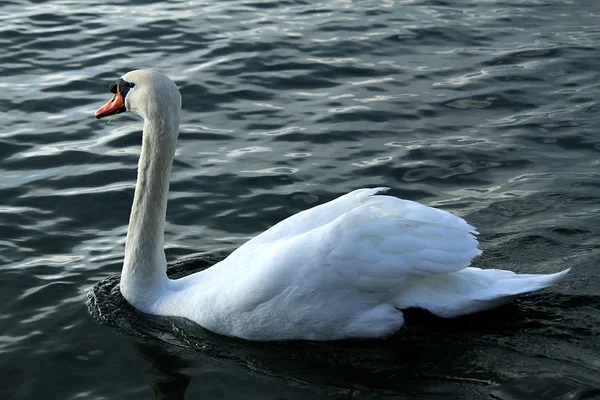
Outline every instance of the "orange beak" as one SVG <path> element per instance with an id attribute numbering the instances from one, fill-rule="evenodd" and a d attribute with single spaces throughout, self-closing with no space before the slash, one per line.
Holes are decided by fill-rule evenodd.
<path id="1" fill-rule="evenodd" d="M 98 109 L 95 113 L 95 117 L 98 119 L 123 112 L 127 111 L 126 110 L 123 97 L 118 87 L 117 88 L 117 93 L 113 95 L 113 97 L 103 106 Z"/>

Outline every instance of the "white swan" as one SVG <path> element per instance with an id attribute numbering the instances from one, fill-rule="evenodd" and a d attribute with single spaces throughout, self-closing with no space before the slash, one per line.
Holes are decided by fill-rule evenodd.
<path id="1" fill-rule="evenodd" d="M 509 271 L 468 267 L 472 259 L 481 253 L 475 238 L 476 230 L 462 219 L 444 211 L 394 197 L 379 195 L 385 188 L 356 190 L 329 202 L 291 216 L 241 246 L 225 259 L 208 269 L 177 280 L 170 280 L 166 275 L 166 262 L 163 243 L 169 179 L 178 134 L 181 97 L 174 82 L 161 73 L 148 70 L 137 70 L 128 73 L 111 85 L 114 97 L 96 112 L 97 119 L 130 110 L 144 118 L 142 147 L 137 181 L 128 231 L 120 289 L 127 301 L 140 311 L 151 314 L 184 317 L 216 333 L 253 340 L 379 338 L 391 334 L 404 324 L 402 309 L 412 307 L 424 308 L 441 317 L 453 317 L 489 309 L 505 303 L 517 295 L 547 287 L 564 277 L 568 269 L 552 275 L 521 275 Z"/>

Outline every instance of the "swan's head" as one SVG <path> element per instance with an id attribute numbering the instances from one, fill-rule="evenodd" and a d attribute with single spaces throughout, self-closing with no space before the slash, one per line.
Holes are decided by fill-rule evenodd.
<path id="1" fill-rule="evenodd" d="M 165 75 L 159 72 L 151 70 L 135 70 L 127 73 L 109 85 L 109 90 L 113 93 L 113 97 L 103 106 L 94 113 L 97 119 L 127 111 L 131 111 L 141 116 L 145 119 L 151 116 L 157 117 L 161 117 L 169 113 L 178 118 L 181 107 L 181 97 L 178 89 L 174 82 Z"/>

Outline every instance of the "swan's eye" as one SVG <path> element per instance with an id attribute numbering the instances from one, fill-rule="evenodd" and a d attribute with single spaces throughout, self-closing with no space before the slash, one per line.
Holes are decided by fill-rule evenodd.
<path id="1" fill-rule="evenodd" d="M 117 92 L 118 81 L 115 81 L 109 85 L 109 91 L 112 93 L 116 94 Z"/>
<path id="2" fill-rule="evenodd" d="M 131 82 L 127 82 L 128 87 L 131 88 L 135 87 L 135 84 Z"/>

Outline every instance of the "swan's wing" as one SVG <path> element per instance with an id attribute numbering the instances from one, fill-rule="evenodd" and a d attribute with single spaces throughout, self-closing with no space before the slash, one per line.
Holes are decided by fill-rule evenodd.
<path id="1" fill-rule="evenodd" d="M 372 292 L 394 290 L 409 278 L 456 272 L 469 266 L 473 258 L 481 253 L 475 236 L 476 230 L 462 219 L 450 213 L 414 202 L 387 196 L 372 196 L 361 205 L 342 215 L 329 224 L 326 257 L 328 267 L 335 269 L 351 286 Z"/>
<path id="2" fill-rule="evenodd" d="M 224 277 L 224 284 L 233 295 L 227 300 L 240 309 L 250 310 L 265 302 L 272 300 L 290 288 L 301 287 L 308 291 L 321 289 L 332 290 L 328 285 L 331 277 L 338 278 L 336 271 L 328 267 L 327 256 L 335 247 L 340 235 L 332 230 L 333 223 L 352 210 L 365 204 L 376 193 L 387 190 L 387 188 L 376 188 L 355 190 L 328 202 L 292 215 L 245 243 L 234 251 L 224 260 L 206 271 L 219 271 L 219 275 Z M 178 280 L 186 287 L 194 289 L 197 284 L 203 280 L 202 274 L 193 274 Z"/>
<path id="3" fill-rule="evenodd" d="M 251 310 L 260 304 L 276 299 L 292 290 L 308 293 L 343 291 L 348 287 L 374 293 L 394 293 L 408 278 L 448 273 L 460 270 L 468 266 L 472 258 L 480 254 L 475 237 L 476 231 L 462 219 L 447 212 L 417 203 L 388 196 L 375 195 L 380 189 L 360 189 L 332 201 L 297 214 L 283 221 L 241 246 L 225 260 L 209 270 L 219 270 L 232 296 L 228 301 L 235 302 L 240 309 Z"/>

